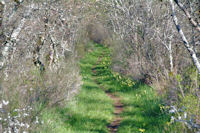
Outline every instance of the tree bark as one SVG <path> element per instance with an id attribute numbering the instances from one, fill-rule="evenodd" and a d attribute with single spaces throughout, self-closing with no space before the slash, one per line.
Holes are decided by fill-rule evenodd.
<path id="1" fill-rule="evenodd" d="M 191 56 L 193 62 L 197 69 L 200 75 L 200 63 L 195 52 L 193 48 L 194 47 L 190 45 L 183 32 L 178 22 L 178 18 L 176 17 L 175 8 L 173 1 L 174 0 L 170 0 L 170 2 L 172 13 L 172 17 L 177 30 L 179 34 L 180 35 L 185 47 Z"/>
<path id="2" fill-rule="evenodd" d="M 23 18 L 18 26 L 12 33 L 9 41 L 5 43 L 5 45 L 2 51 L 3 60 L 1 61 L 0 62 L 0 67 L 1 69 L 4 65 L 7 59 L 9 54 L 9 50 L 14 43 L 15 43 L 18 36 L 24 26 L 24 25 L 26 21 L 26 20 L 27 19 Z"/>
<path id="3" fill-rule="evenodd" d="M 200 24 L 193 19 L 190 14 L 178 0 L 174 0 L 175 2 L 178 6 L 184 13 L 187 17 L 190 23 L 200 32 Z"/>
<path id="4" fill-rule="evenodd" d="M 172 48 L 171 41 L 170 39 L 169 46 L 169 52 L 170 66 L 170 71 L 173 72 L 173 65 L 174 67 L 173 61 Z"/>

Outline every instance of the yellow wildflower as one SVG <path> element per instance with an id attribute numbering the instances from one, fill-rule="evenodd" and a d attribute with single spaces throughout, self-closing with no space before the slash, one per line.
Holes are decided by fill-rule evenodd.
<path id="1" fill-rule="evenodd" d="M 140 127 L 139 131 L 143 133 L 144 131 L 145 133 L 145 129 L 141 129 Z"/>
<path id="2" fill-rule="evenodd" d="M 166 110 L 167 109 L 171 108 L 169 106 L 165 106 Z"/>
<path id="3" fill-rule="evenodd" d="M 170 122 L 166 122 L 167 126 L 170 126 L 171 123 Z"/>

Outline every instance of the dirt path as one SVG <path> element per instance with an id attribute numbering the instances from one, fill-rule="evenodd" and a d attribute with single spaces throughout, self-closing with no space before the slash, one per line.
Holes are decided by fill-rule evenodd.
<path id="1" fill-rule="evenodd" d="M 116 96 L 112 93 L 105 91 L 106 94 L 113 100 L 115 109 L 114 112 L 115 117 L 113 119 L 111 123 L 107 126 L 108 128 L 110 133 L 117 133 L 117 131 L 121 121 L 122 121 L 122 117 L 121 119 L 120 115 L 123 111 L 123 105 L 120 100 L 121 100 L 120 98 Z M 100 56 L 96 64 L 92 69 L 93 73 L 96 73 L 96 69 L 95 71 L 96 66 L 101 60 L 104 55 L 103 55 L 101 56 Z M 99 84 L 97 80 L 93 80 L 98 84 Z M 101 86 L 99 87 L 103 89 L 103 86 Z"/>
<path id="2" fill-rule="evenodd" d="M 115 110 L 114 111 L 115 117 L 113 121 L 112 120 L 112 124 L 111 122 L 109 126 L 108 124 L 108 126 L 110 133 L 116 133 L 120 124 L 120 123 L 122 119 L 120 116 L 120 115 L 123 111 L 123 105 L 120 101 L 120 98 L 109 92 L 106 92 L 109 97 L 114 101 Z"/>

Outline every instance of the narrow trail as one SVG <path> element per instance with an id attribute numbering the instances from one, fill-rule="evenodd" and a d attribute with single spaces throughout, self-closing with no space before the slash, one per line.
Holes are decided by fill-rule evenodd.
<path id="1" fill-rule="evenodd" d="M 121 103 L 121 99 L 113 94 L 114 93 L 106 92 L 109 97 L 114 101 L 115 110 L 114 111 L 115 117 L 113 121 L 112 120 L 112 124 L 111 122 L 109 126 L 108 124 L 108 126 L 110 133 L 116 133 L 120 124 L 121 120 L 122 122 L 122 117 L 120 115 L 123 111 L 123 104 Z"/>
<path id="2" fill-rule="evenodd" d="M 162 133 L 170 117 L 168 116 L 160 110 L 160 105 L 162 105 L 162 99 L 157 94 L 153 88 L 146 85 L 138 81 L 139 82 L 134 81 L 130 78 L 117 72 L 112 71 L 111 52 L 109 48 L 102 45 L 94 44 L 89 44 L 91 51 L 86 54 L 84 58 L 81 59 L 79 65 L 80 65 L 83 84 L 78 95 L 68 104 L 67 108 L 61 109 L 59 114 L 57 116 L 63 117 L 59 120 L 64 121 L 63 129 L 67 128 L 67 131 L 54 131 L 52 132 L 67 133 L 133 133 Z M 170 131 L 166 131 L 166 133 L 171 133 Z M 54 116 L 51 117 L 54 119 Z M 58 124 L 59 122 L 55 123 Z M 49 126 L 52 127 L 53 125 Z"/>
<path id="3" fill-rule="evenodd" d="M 107 127 L 108 128 L 110 133 L 117 133 L 118 128 L 120 124 L 123 119 L 120 115 L 123 111 L 123 104 L 121 102 L 121 98 L 115 95 L 115 94 L 108 91 L 105 91 L 105 92 L 109 98 L 110 97 L 113 101 L 115 110 L 114 108 L 114 112 L 113 112 L 115 116 L 112 121 Z M 92 72 L 95 74 L 97 73 L 95 69 L 99 62 L 101 62 L 101 60 L 104 55 L 103 53 L 103 55 L 99 57 L 98 62 L 97 60 L 96 65 L 92 68 Z M 94 79 L 94 81 L 98 84 L 99 84 L 97 80 Z M 101 89 L 103 89 L 104 90 L 102 86 L 100 85 L 99 85 Z"/>

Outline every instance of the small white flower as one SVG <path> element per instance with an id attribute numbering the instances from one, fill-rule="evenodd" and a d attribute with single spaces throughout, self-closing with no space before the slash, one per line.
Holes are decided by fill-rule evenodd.
<path id="1" fill-rule="evenodd" d="M 179 116 L 178 119 L 181 120 L 181 116 Z"/>
<path id="2" fill-rule="evenodd" d="M 21 123 L 20 126 L 23 127 L 26 125 L 23 123 Z"/>
<path id="3" fill-rule="evenodd" d="M 37 115 L 36 118 L 35 124 L 38 124 L 39 122 Z"/>
<path id="4" fill-rule="evenodd" d="M 15 125 L 20 125 L 20 122 L 17 120 L 15 120 Z"/>
<path id="5" fill-rule="evenodd" d="M 9 101 L 7 101 L 3 100 L 3 104 L 6 105 L 10 104 L 9 103 Z"/>
<path id="6" fill-rule="evenodd" d="M 186 120 L 187 116 L 187 112 L 184 112 L 184 117 Z"/>
<path id="7" fill-rule="evenodd" d="M 14 133 L 19 133 L 19 129 L 16 128 L 18 127 L 14 127 Z"/>
<path id="8" fill-rule="evenodd" d="M 29 116 L 29 114 L 25 113 L 23 115 L 24 117 Z"/>
<path id="9" fill-rule="evenodd" d="M 171 120 L 173 123 L 175 119 L 174 116 L 171 116 Z"/>
<path id="10" fill-rule="evenodd" d="M 175 110 L 171 109 L 170 111 L 169 109 L 169 113 L 175 113 Z"/>
<path id="11" fill-rule="evenodd" d="M 13 124 L 15 123 L 11 121 L 9 124 L 11 126 L 15 125 Z"/>
<path id="12" fill-rule="evenodd" d="M 14 112 L 19 112 L 21 110 L 17 109 L 14 109 Z"/>
<path id="13" fill-rule="evenodd" d="M 8 126 L 8 133 L 12 133 L 11 130 L 10 126 L 9 128 Z"/>
<path id="14" fill-rule="evenodd" d="M 0 2 L 4 5 L 5 5 L 5 1 L 3 0 Z"/>
<path id="15" fill-rule="evenodd" d="M 28 124 L 26 124 L 26 128 L 29 128 L 31 126 Z"/>
<path id="16" fill-rule="evenodd" d="M 177 112 L 177 110 L 175 106 L 171 106 L 171 110 L 170 108 L 169 113 L 173 113 Z"/>

